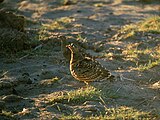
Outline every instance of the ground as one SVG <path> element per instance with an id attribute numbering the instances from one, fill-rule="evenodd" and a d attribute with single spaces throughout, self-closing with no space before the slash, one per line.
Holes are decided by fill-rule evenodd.
<path id="1" fill-rule="evenodd" d="M 1 86 L 0 99 L 5 102 L 6 105 L 3 114 L 1 114 L 2 119 L 30 119 L 28 120 L 51 119 L 153 119 L 157 120 L 160 119 L 160 65 L 159 67 L 160 59 L 160 28 L 157 27 L 157 31 L 147 32 L 135 29 L 131 24 L 136 24 L 136 28 L 140 26 L 148 17 L 152 17 L 151 21 L 158 20 L 158 24 L 160 23 L 160 19 L 156 17 L 160 14 L 160 4 L 158 1 L 152 2 L 137 1 L 107 0 L 84 0 L 80 1 L 72 0 L 63 0 L 59 1 L 53 0 L 47 0 L 43 1 L 39 0 L 24 0 L 20 1 L 16 0 L 6 0 L 1 6 L 5 9 L 25 16 L 26 22 L 25 30 L 31 39 L 35 39 L 39 42 L 36 48 L 14 54 L 9 54 L 1 55 L 0 62 L 0 78 Z M 82 82 L 75 80 L 70 74 L 68 62 L 64 57 L 61 50 L 61 41 L 57 36 L 65 36 L 68 41 L 76 42 L 104 66 L 116 76 L 116 80 L 109 82 L 95 82 L 91 83 L 87 86 Z M 125 29 L 124 25 L 130 25 L 130 27 Z M 136 23 L 140 21 L 144 21 L 141 23 Z"/>

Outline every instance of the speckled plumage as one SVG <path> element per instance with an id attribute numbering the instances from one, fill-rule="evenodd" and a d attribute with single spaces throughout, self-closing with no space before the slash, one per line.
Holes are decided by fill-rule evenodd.
<path id="1" fill-rule="evenodd" d="M 97 61 L 89 57 L 87 57 L 79 51 L 79 49 L 72 44 L 70 45 L 68 45 L 67 48 L 69 48 L 71 52 L 70 67 L 70 71 L 73 77 L 78 80 L 80 81 L 84 81 L 86 83 L 93 81 L 100 81 L 104 79 L 110 79 L 114 77 L 110 72 L 106 69 Z"/>

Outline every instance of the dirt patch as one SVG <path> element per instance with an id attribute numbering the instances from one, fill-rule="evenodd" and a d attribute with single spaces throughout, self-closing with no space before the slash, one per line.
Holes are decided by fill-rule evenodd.
<path id="1" fill-rule="evenodd" d="M 0 100 L 6 104 L 3 108 L 2 114 L 0 113 L 1 117 L 12 119 L 60 119 L 64 117 L 70 119 L 74 117 L 78 119 L 86 119 L 89 117 L 104 116 L 104 118 L 121 119 L 123 115 L 127 118 L 152 119 L 159 119 L 160 115 L 160 107 L 159 102 L 160 98 L 159 79 L 160 74 L 159 69 L 159 64 L 156 64 L 154 67 L 148 68 L 143 71 L 137 69 L 137 64 L 144 65 L 149 62 L 148 59 L 152 59 L 152 63 L 159 59 L 158 58 L 159 34 L 155 33 L 135 31 L 135 37 L 131 36 L 125 39 L 128 34 L 119 32 L 122 26 L 142 20 L 150 16 L 160 14 L 156 12 L 159 8 L 159 3 L 146 4 L 133 1 L 131 2 L 120 2 L 110 1 L 104 2 L 100 0 L 88 1 L 78 1 L 62 3 L 55 0 L 41 1 L 35 1 L 33 0 L 16 2 L 18 1 L 3 1 L 4 8 L 7 9 L 10 4 L 15 6 L 13 8 L 18 10 L 17 12 L 27 17 L 31 22 L 27 25 L 27 32 L 34 35 L 30 35 L 30 39 L 36 39 L 40 40 L 41 45 L 32 51 L 27 51 L 21 54 L 7 57 L 0 57 Z M 87 86 L 82 82 L 77 81 L 70 75 L 69 64 L 61 50 L 61 38 L 58 38 L 59 34 L 61 36 L 65 36 L 66 43 L 65 44 L 73 42 L 82 48 L 88 53 L 85 54 L 90 54 L 104 66 L 117 76 L 117 80 L 112 82 L 94 82 Z M 19 37 L 13 43 L 9 42 L 12 47 L 22 51 L 16 47 L 18 46 L 24 47 L 28 38 L 22 39 L 25 36 L 21 29 L 3 33 L 5 31 L 9 31 L 8 28 L 3 28 L 1 32 L 7 36 L 7 40 L 13 40 L 12 36 L 18 35 Z M 154 54 L 149 50 L 145 51 L 148 47 L 158 51 Z M 33 20 L 37 22 L 33 24 L 31 21 Z M 12 105 L 10 100 L 17 100 L 12 102 Z M 132 52 L 128 50 L 137 50 Z M 5 47 L 9 47 L 7 43 Z M 8 114 L 9 110 L 12 112 Z"/>
<path id="2" fill-rule="evenodd" d="M 25 32 L 25 20 L 24 16 L 20 16 L 8 11 L 4 10 L 0 10 L 0 41 L 0 49 L 2 53 L 5 52 L 14 53 L 23 50 L 29 49 L 34 45 L 31 45 L 31 41 L 32 42 L 28 35 Z"/>

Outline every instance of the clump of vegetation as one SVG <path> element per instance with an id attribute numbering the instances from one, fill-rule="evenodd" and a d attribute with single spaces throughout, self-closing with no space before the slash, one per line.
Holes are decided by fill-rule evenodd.
<path id="1" fill-rule="evenodd" d="M 61 17 L 63 18 L 59 18 L 52 21 L 51 23 L 47 24 L 42 24 L 42 26 L 39 32 L 39 34 L 38 39 L 41 40 L 48 40 L 51 35 L 51 33 L 50 35 L 51 31 L 58 30 L 64 30 L 64 29 L 73 27 L 73 25 L 71 24 L 74 20 L 75 22 L 75 19 L 70 17 Z"/>
<path id="2" fill-rule="evenodd" d="M 5 54 L 5 55 L 9 53 L 9 54 L 16 53 L 23 52 L 27 50 L 30 50 L 39 44 L 39 41 L 35 39 L 30 38 L 29 34 L 27 33 L 26 33 L 25 29 L 26 23 L 30 22 L 34 23 L 30 20 L 30 21 L 28 20 L 27 22 L 27 18 L 23 17 L 25 16 L 20 16 L 12 12 L 9 12 L 5 10 L 0 10 L 0 39 L 0 52 Z"/>
<path id="3" fill-rule="evenodd" d="M 13 117 L 13 113 L 5 111 L 2 111 L 2 113 L 0 113 L 0 119 L 6 119 L 9 120 L 7 119 L 17 120 Z"/>
<path id="4" fill-rule="evenodd" d="M 124 26 L 113 38 L 117 40 L 119 40 L 123 42 L 125 41 L 127 43 L 124 49 L 122 50 L 121 55 L 122 57 L 123 55 L 123 59 L 127 61 L 131 61 L 135 63 L 134 69 L 141 70 L 141 71 L 150 69 L 151 68 L 160 64 L 160 45 L 159 47 L 160 38 L 156 37 L 158 33 L 159 35 L 160 33 L 160 17 L 158 16 L 153 16 L 135 24 L 132 24 Z"/>
<path id="5" fill-rule="evenodd" d="M 102 3 L 95 3 L 94 6 L 97 7 L 103 7 L 105 5 Z"/>
<path id="6" fill-rule="evenodd" d="M 142 22 L 138 23 L 139 26 L 140 24 L 138 31 L 149 32 L 154 33 L 158 33 L 159 35 L 160 31 L 160 17 L 159 16 L 155 16 L 150 18 L 149 18 L 145 20 Z"/>
<path id="7" fill-rule="evenodd" d="M 100 95 L 100 91 L 95 88 L 91 86 L 86 87 L 88 88 L 81 88 L 77 90 L 74 90 L 66 92 L 55 93 L 51 99 L 50 97 L 50 102 L 51 104 L 56 102 L 60 102 L 64 103 L 62 102 L 73 103 L 71 104 L 75 103 L 77 104 L 80 103 L 85 102 L 87 100 L 91 100 L 95 97 Z"/>
<path id="8" fill-rule="evenodd" d="M 131 107 L 121 106 L 122 107 L 112 108 L 107 108 L 106 110 L 106 114 L 104 116 L 102 115 L 95 117 L 83 117 L 79 115 L 74 115 L 64 116 L 63 115 L 61 119 L 63 120 L 70 119 L 85 120 L 93 120 L 91 119 L 98 120 L 114 120 L 112 119 L 117 120 L 124 120 L 139 119 L 156 119 L 159 117 L 156 115 L 154 115 L 148 112 L 145 112 L 139 111 Z"/>
<path id="9" fill-rule="evenodd" d="M 122 106 L 117 108 L 112 108 L 106 109 L 106 116 L 104 116 L 108 119 L 123 119 L 121 120 L 126 119 L 146 119 L 155 118 L 158 116 L 154 116 L 149 113 L 150 112 L 145 112 L 139 111 L 131 107 Z"/>
<path id="10" fill-rule="evenodd" d="M 40 84 L 45 86 L 50 85 L 52 85 L 58 81 L 60 79 L 57 77 L 55 77 L 51 79 L 46 79 L 41 81 Z"/>
<path id="11" fill-rule="evenodd" d="M 64 29 L 72 26 L 71 23 L 73 20 L 74 22 L 74 18 L 67 17 L 63 17 L 55 20 L 50 24 L 43 24 L 43 27 L 46 29 L 52 30 L 57 29 Z"/>
<path id="12" fill-rule="evenodd" d="M 144 70 L 146 70 L 154 67 L 158 65 L 159 65 L 160 61 L 160 46 L 157 46 L 153 48 L 143 49 L 145 50 L 141 49 L 138 49 L 136 44 L 136 47 L 132 47 L 135 45 L 128 45 L 126 49 L 124 50 L 122 54 L 125 56 L 125 60 L 129 60 L 135 62 L 137 67 L 135 69 L 143 71 Z"/>
<path id="13" fill-rule="evenodd" d="M 63 5 L 68 5 L 75 4 L 79 1 L 75 0 L 60 0 L 60 3 Z"/>
<path id="14" fill-rule="evenodd" d="M 25 31 L 26 19 L 24 16 L 20 16 L 13 13 L 14 12 L 9 12 L 4 10 L 0 10 L 0 39 L 0 52 L 4 53 L 15 53 L 24 50 L 28 50 L 37 45 L 38 44 L 27 35 Z"/>
<path id="15" fill-rule="evenodd" d="M 146 33 L 152 33 L 159 34 L 160 32 L 160 17 L 158 16 L 155 16 L 148 18 L 142 21 L 135 24 L 136 23 L 128 25 L 127 25 L 123 27 L 122 28 L 119 33 L 120 33 L 121 37 L 120 36 L 120 40 L 127 39 L 128 37 L 128 39 L 132 38 L 136 38 L 137 35 L 143 36 L 145 32 Z"/>

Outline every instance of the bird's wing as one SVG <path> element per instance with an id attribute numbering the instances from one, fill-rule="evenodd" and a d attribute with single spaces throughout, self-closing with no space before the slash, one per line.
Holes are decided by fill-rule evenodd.
<path id="1" fill-rule="evenodd" d="M 88 57 L 84 57 L 86 58 L 76 63 L 73 67 L 74 71 L 76 74 L 75 73 L 76 78 L 82 81 L 93 81 L 99 79 L 103 79 L 104 77 L 108 77 L 110 74 L 108 70 L 104 70 L 106 69 L 102 67 L 101 64 Z"/>

